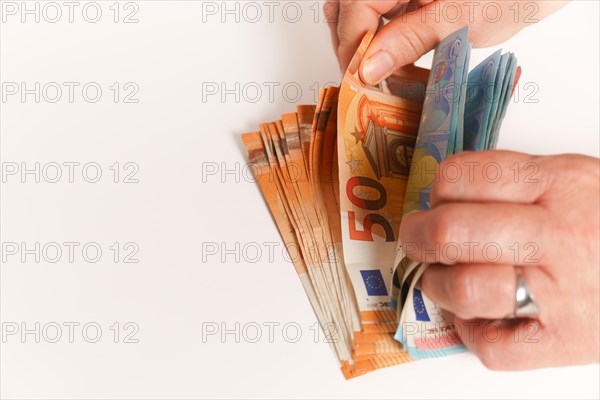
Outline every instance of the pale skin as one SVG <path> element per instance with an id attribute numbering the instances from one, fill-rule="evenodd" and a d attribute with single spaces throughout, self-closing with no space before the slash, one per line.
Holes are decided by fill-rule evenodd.
<path id="1" fill-rule="evenodd" d="M 599 313 L 600 275 L 600 159 L 579 155 L 537 156 L 505 151 L 459 153 L 441 163 L 431 194 L 432 210 L 414 212 L 404 217 L 400 229 L 400 241 L 416 244 L 416 248 L 439 249 L 435 252 L 414 251 L 409 256 L 415 260 L 432 263 L 422 277 L 423 292 L 436 303 L 456 316 L 463 342 L 490 368 L 503 370 L 524 369 L 598 362 L 600 349 Z M 521 336 L 515 341 L 514 322 L 505 318 L 515 309 L 515 266 L 519 267 L 540 308 L 535 328 L 521 322 Z M 488 322 L 497 320 L 504 331 L 501 338 L 494 343 L 496 331 L 482 332 Z M 448 244 L 460 247 L 462 251 L 448 251 Z M 492 250 L 482 251 L 485 245 L 493 245 Z"/>
<path id="2" fill-rule="evenodd" d="M 431 210 L 414 212 L 404 217 L 400 229 L 400 242 L 415 249 L 436 249 L 432 251 L 412 251 L 410 258 L 432 264 L 422 276 L 422 287 L 425 294 L 442 308 L 454 313 L 462 341 L 490 369 L 515 370 L 600 362 L 600 159 L 579 155 L 537 156 L 505 151 L 482 152 L 464 152 L 449 158 L 440 165 L 431 193 Z M 488 1 L 478 1 L 479 13 L 467 12 L 469 6 L 463 4 L 463 18 L 458 22 L 422 18 L 421 7 L 444 6 L 440 0 L 346 1 L 338 0 L 325 5 L 335 50 L 344 71 L 366 31 L 377 32 L 359 69 L 363 81 L 374 86 L 399 68 L 417 60 L 447 35 L 468 24 L 470 28 L 469 39 L 475 47 L 485 47 L 504 42 L 529 24 L 521 14 L 515 23 L 514 4 L 536 3 L 534 19 L 541 20 L 562 7 L 566 1 L 493 1 L 502 8 L 503 18 L 493 23 L 482 17 L 481 10 Z M 520 269 L 540 308 L 540 314 L 534 319 L 515 320 L 508 318 L 515 310 L 516 268 Z M 498 259 L 481 251 L 487 243 L 500 250 Z M 491 322 L 504 332 L 498 338 L 495 330 L 484 331 Z M 458 247 L 460 251 L 448 252 L 448 243 Z M 392 21 L 382 27 L 382 15 Z M 408 3 L 412 9 L 404 15 Z M 492 169 L 484 171 L 486 165 L 493 165 Z"/>
<path id="3" fill-rule="evenodd" d="M 524 28 L 534 24 L 550 15 L 568 3 L 568 1 L 550 0 L 541 1 L 523 0 L 505 1 L 488 0 L 466 1 L 420 0 L 327 0 L 323 8 L 330 28 L 333 46 L 342 70 L 345 71 L 353 55 L 367 31 L 377 32 L 367 51 L 359 69 L 363 82 L 374 86 L 398 69 L 417 60 L 424 54 L 431 50 L 444 38 L 464 26 L 469 25 L 469 40 L 475 48 L 486 47 L 502 43 Z M 383 18 L 391 21 L 383 26 Z"/>

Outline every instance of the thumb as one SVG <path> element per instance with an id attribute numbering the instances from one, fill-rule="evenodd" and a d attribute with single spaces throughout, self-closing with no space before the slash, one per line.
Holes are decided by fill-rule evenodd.
<path id="1" fill-rule="evenodd" d="M 423 55 L 434 48 L 443 38 L 462 27 L 461 24 L 445 22 L 443 17 L 438 24 L 423 20 L 421 11 L 417 10 L 408 14 L 396 17 L 378 31 L 372 41 L 361 63 L 359 70 L 362 80 L 366 83 L 373 86 L 385 79 L 398 69 L 417 60 Z"/>

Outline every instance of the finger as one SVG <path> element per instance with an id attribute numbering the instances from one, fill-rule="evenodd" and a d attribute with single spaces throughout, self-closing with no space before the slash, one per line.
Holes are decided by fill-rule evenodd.
<path id="1" fill-rule="evenodd" d="M 469 24 L 474 24 L 470 34 L 470 41 L 476 47 L 484 47 L 500 43 L 508 39 L 515 33 L 527 25 L 523 20 L 511 25 L 511 29 L 500 29 L 496 21 L 489 21 L 485 18 L 473 18 L 472 9 L 473 2 L 449 2 L 454 7 L 460 7 L 456 12 L 456 18 L 446 18 L 440 10 L 446 3 L 441 1 L 420 0 L 415 4 L 422 5 L 419 9 L 403 14 L 401 18 L 395 18 L 376 35 L 368 50 L 360 68 L 361 79 L 368 84 L 375 85 L 390 75 L 393 71 L 413 62 L 432 49 L 446 36 Z M 537 18 L 543 18 L 563 6 L 564 2 L 542 2 Z M 513 5 L 509 2 L 499 2 L 496 6 L 500 15 L 509 16 Z"/>
<path id="2" fill-rule="evenodd" d="M 514 313 L 516 302 L 516 275 L 514 265 L 469 264 L 447 265 L 434 264 L 429 266 L 423 274 L 421 283 L 423 291 L 430 299 L 442 308 L 463 319 L 502 319 Z M 539 316 L 541 320 L 546 320 L 548 307 L 552 305 L 552 300 L 548 298 L 552 296 L 556 290 L 554 282 L 541 270 L 536 267 L 531 267 L 521 271 L 531 293 L 533 293 L 540 308 L 544 313 Z"/>
<path id="3" fill-rule="evenodd" d="M 398 16 L 403 14 L 408 11 L 416 9 L 418 6 L 413 0 L 409 0 L 409 1 L 397 3 L 394 7 L 381 16 L 385 18 L 385 19 L 390 20 Z"/>
<path id="4" fill-rule="evenodd" d="M 494 370 L 522 370 L 563 365 L 565 361 L 563 357 L 557 357 L 557 350 L 565 347 L 558 335 L 554 335 L 552 331 L 543 324 L 535 320 L 506 320 L 494 321 L 478 319 L 472 320 L 465 320 L 457 317 L 454 322 L 463 344 L 478 357 L 487 368 Z"/>
<path id="5" fill-rule="evenodd" d="M 434 264 L 429 266 L 423 274 L 421 283 L 423 291 L 430 299 L 443 309 L 451 312 L 455 315 L 465 319 L 481 318 L 490 319 L 502 319 L 514 311 L 515 276 L 514 265 L 459 264 L 450 266 L 438 264 Z"/>
<path id="6" fill-rule="evenodd" d="M 481 202 L 485 201 L 535 203 L 544 195 L 558 171 L 564 169 L 564 164 L 557 165 L 555 157 L 540 157 L 516 152 L 495 150 L 482 152 L 465 152 L 459 153 L 443 161 L 437 169 L 430 199 L 432 207 L 445 202 L 462 201 Z"/>
<path id="7" fill-rule="evenodd" d="M 376 34 L 367 51 L 360 67 L 361 79 L 368 84 L 375 85 L 390 75 L 396 70 L 419 59 L 423 55 L 434 48 L 443 38 L 467 24 L 465 23 L 451 23 L 442 18 L 437 22 L 422 19 L 422 10 L 415 10 L 392 20 Z"/>
<path id="8" fill-rule="evenodd" d="M 339 42 L 339 46 L 337 52 L 342 70 L 346 70 L 364 35 L 369 31 L 376 32 L 379 26 L 381 17 L 399 4 L 408 2 L 410 0 L 373 0 L 353 1 L 341 0 L 337 28 L 337 35 Z"/>
<path id="9" fill-rule="evenodd" d="M 387 13 L 382 16 L 389 20 L 397 17 L 405 13 L 413 11 L 419 8 L 427 5 L 438 0 L 411 0 L 405 3 L 399 4 Z"/>
<path id="10" fill-rule="evenodd" d="M 549 216 L 549 212 L 541 206 L 506 203 L 446 203 L 427 211 L 418 211 L 407 214 L 402 220 L 399 235 L 404 254 L 412 260 L 421 262 L 450 264 L 463 263 L 489 263 L 522 265 L 543 264 L 557 255 L 560 250 L 556 248 L 557 239 L 552 232 L 559 232 L 562 228 L 553 226 L 554 222 Z"/>
<path id="11" fill-rule="evenodd" d="M 333 48 L 337 58 L 338 55 L 337 53 L 339 46 L 339 40 L 337 32 L 338 21 L 339 15 L 339 0 L 326 0 L 323 6 L 323 13 L 330 30 L 330 34 Z"/>

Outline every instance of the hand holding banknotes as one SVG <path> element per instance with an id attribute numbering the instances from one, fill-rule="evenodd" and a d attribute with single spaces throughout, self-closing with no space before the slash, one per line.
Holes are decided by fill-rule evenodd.
<path id="1" fill-rule="evenodd" d="M 470 31 L 469 39 L 475 47 L 485 47 L 502 43 L 527 26 L 533 24 L 546 17 L 565 5 L 567 1 L 461 1 L 446 2 L 441 0 L 365 0 L 358 1 L 338 0 L 328 0 L 323 7 L 330 27 L 334 49 L 338 57 L 342 71 L 346 70 L 363 37 L 368 31 L 377 32 L 366 53 L 360 69 L 361 76 L 365 83 L 374 85 L 391 75 L 393 71 L 417 60 L 424 54 L 433 49 L 442 39 L 462 26 L 469 25 Z M 391 22 L 382 26 L 383 17 Z"/>
<path id="2" fill-rule="evenodd" d="M 495 369 L 523 369 L 593 362 L 598 362 L 600 349 L 598 320 L 599 306 L 599 164 L 597 159 L 574 155 L 539 157 L 509 152 L 466 152 L 450 157 L 439 166 L 430 201 L 431 210 L 411 212 L 402 219 L 400 238 L 406 261 L 413 260 L 412 267 L 402 262 L 398 275 L 400 310 L 409 301 L 408 310 L 438 306 L 455 315 L 456 332 L 465 346 L 477 354 L 488 367 Z M 346 69 L 365 32 L 377 31 L 358 68 L 362 81 L 374 86 L 400 68 L 417 60 L 460 26 L 469 25 L 469 39 L 475 47 L 491 46 L 507 40 L 526 26 L 548 16 L 567 3 L 562 1 L 493 2 L 444 2 L 439 0 L 330 1 L 324 6 L 331 30 L 333 44 L 342 69 Z M 408 331 L 416 316 L 402 312 L 397 337 L 413 357 L 427 356 L 411 340 Z M 476 170 L 487 165 L 501 165 L 500 180 Z M 459 178 L 445 176 L 444 171 L 448 166 L 454 172 L 459 167 Z M 505 332 L 499 336 L 490 334 L 489 323 Z M 473 149 L 483 150 L 495 147 L 488 142 Z M 430 206 L 407 206 L 404 210 L 426 209 Z M 491 248 L 497 250 L 497 254 L 485 253 Z M 429 299 L 420 297 L 419 287 Z M 449 317 L 447 327 L 453 326 Z"/>
<path id="3" fill-rule="evenodd" d="M 431 194 L 431 210 L 413 212 L 405 216 L 401 224 L 400 239 L 406 248 L 412 248 L 409 257 L 413 260 L 432 263 L 422 276 L 422 291 L 441 307 L 456 315 L 455 324 L 463 326 L 458 331 L 464 344 L 482 359 L 483 363 L 492 369 L 521 369 L 598 362 L 599 348 L 599 289 L 600 172 L 598 159 L 577 155 L 567 155 L 540 157 L 506 151 L 462 152 L 441 163 Z M 539 311 L 532 324 L 521 324 L 520 341 L 514 331 L 520 327 L 511 319 L 503 319 L 515 312 L 516 269 L 520 269 L 529 291 L 534 295 Z M 497 341 L 497 333 L 483 332 L 490 320 L 497 320 L 497 326 L 505 331 Z M 499 174 L 483 173 L 486 165 L 499 165 Z M 450 244 L 456 244 L 460 251 L 443 251 L 451 248 Z M 535 341 L 525 340 L 535 330 Z M 488 254 L 481 250 L 487 246 Z"/>
<path id="4" fill-rule="evenodd" d="M 313 308 L 345 377 L 350 379 L 375 370 L 420 359 L 449 356 L 470 348 L 491 368 L 511 369 L 598 361 L 598 217 L 598 160 L 580 156 L 537 157 L 507 152 L 488 152 L 496 147 L 503 120 L 522 72 L 514 53 L 498 50 L 470 69 L 469 27 L 453 25 L 449 32 L 414 46 L 413 59 L 435 45 L 431 70 L 408 65 L 375 86 L 364 83 L 363 63 L 386 28 L 364 34 L 339 86 L 320 89 L 317 105 L 301 105 L 275 122 L 259 124 L 259 130 L 242 135 L 253 172 Z M 339 23 L 353 15 L 355 22 L 370 15 L 341 12 L 390 2 L 367 1 L 342 4 Z M 419 36 L 408 36 L 412 44 L 419 42 Z M 381 13 L 375 13 L 375 21 L 379 24 Z"/>

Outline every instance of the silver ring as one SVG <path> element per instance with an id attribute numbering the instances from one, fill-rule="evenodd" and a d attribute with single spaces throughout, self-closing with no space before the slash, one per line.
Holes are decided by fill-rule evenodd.
<path id="1" fill-rule="evenodd" d="M 516 266 L 515 271 L 516 275 L 515 310 L 513 314 L 509 318 L 535 318 L 539 315 L 540 311 L 539 307 L 533 295 L 530 291 L 520 268 Z"/>

